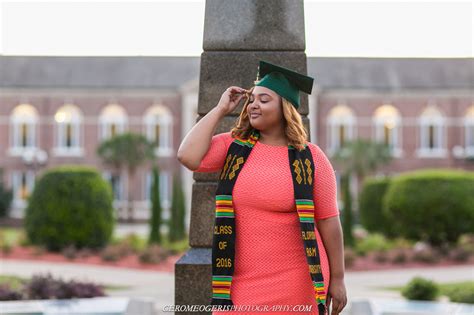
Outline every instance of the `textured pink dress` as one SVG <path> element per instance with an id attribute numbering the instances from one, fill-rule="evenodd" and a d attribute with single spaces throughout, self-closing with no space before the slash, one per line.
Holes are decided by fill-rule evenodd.
<path id="1" fill-rule="evenodd" d="M 236 223 L 235 267 L 231 290 L 231 295 L 234 305 L 312 305 L 311 312 L 273 312 L 267 314 L 317 314 L 317 305 L 306 259 L 294 197 L 293 186 L 289 165 L 288 150 L 287 146 L 273 146 L 257 142 L 253 148 L 238 177 L 233 190 L 233 201 Z M 327 157 L 317 145 L 308 142 L 315 163 L 314 188 L 315 220 L 338 216 L 336 180 L 334 170 Z M 214 135 L 209 149 L 196 172 L 219 172 L 223 166 L 227 150 L 233 140 L 230 132 Z M 327 292 L 330 276 L 329 262 L 320 235 L 316 229 L 316 237 L 320 253 L 321 267 Z M 219 312 L 215 311 L 211 314 L 250 314 L 247 312 Z"/>

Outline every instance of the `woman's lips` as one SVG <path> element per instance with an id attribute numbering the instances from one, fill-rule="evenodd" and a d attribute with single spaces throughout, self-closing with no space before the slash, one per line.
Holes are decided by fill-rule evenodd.
<path id="1" fill-rule="evenodd" d="M 260 114 L 252 114 L 249 116 L 253 119 L 254 119 L 260 116 Z"/>

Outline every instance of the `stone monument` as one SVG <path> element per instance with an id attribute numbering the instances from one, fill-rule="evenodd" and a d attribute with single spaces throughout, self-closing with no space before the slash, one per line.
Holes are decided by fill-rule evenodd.
<path id="1" fill-rule="evenodd" d="M 203 46 L 204 51 L 201 55 L 198 109 L 197 121 L 208 113 L 218 102 L 220 97 L 227 87 L 234 85 L 248 89 L 252 87 L 256 77 L 259 60 L 263 60 L 289 68 L 301 73 L 307 73 L 307 60 L 305 51 L 304 7 L 303 0 L 206 0 Z M 193 184 L 189 243 L 191 248 L 175 264 L 175 305 L 209 305 L 211 298 L 211 275 L 212 271 L 211 262 L 212 232 L 214 221 L 215 195 L 218 173 L 194 173 L 195 184 Z M 243 101 L 233 112 L 225 117 L 216 128 L 216 134 L 229 131 L 242 109 Z M 309 127 L 307 94 L 301 93 L 301 105 L 298 110 L 308 131 Z"/>

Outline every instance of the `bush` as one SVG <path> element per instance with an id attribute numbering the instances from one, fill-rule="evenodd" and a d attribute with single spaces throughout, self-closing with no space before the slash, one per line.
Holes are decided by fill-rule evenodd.
<path id="1" fill-rule="evenodd" d="M 60 299 L 83 298 L 89 298 L 99 296 L 105 296 L 102 286 L 92 283 L 72 281 L 65 281 L 61 279 L 52 277 L 50 273 L 43 275 L 34 275 L 30 281 L 26 285 L 24 289 L 28 299 Z"/>
<path id="2" fill-rule="evenodd" d="M 462 285 L 452 288 L 446 290 L 445 294 L 449 297 L 451 302 L 465 303 L 474 304 L 474 283 L 472 282 L 466 285 Z"/>
<path id="3" fill-rule="evenodd" d="M 373 178 L 365 181 L 359 197 L 359 203 L 360 223 L 370 232 L 378 232 L 390 237 L 395 235 L 392 229 L 392 224 L 383 212 L 383 197 L 390 183 L 390 178 L 385 178 L 379 179 Z"/>
<path id="4" fill-rule="evenodd" d="M 130 245 L 126 243 L 116 243 L 118 244 L 109 245 L 103 250 L 101 256 L 104 261 L 115 261 L 119 260 L 124 257 L 133 253 L 134 251 L 132 247 L 130 247 Z"/>
<path id="5" fill-rule="evenodd" d="M 156 264 L 166 260 L 167 256 L 170 254 L 169 251 L 158 245 L 154 244 L 152 244 L 139 254 L 139 258 L 140 262 L 150 264 Z"/>
<path id="6" fill-rule="evenodd" d="M 13 197 L 13 193 L 11 189 L 10 190 L 5 187 L 3 180 L 3 168 L 0 168 L 0 217 L 5 217 L 9 213 L 7 213 L 12 201 Z"/>
<path id="7" fill-rule="evenodd" d="M 395 264 L 401 264 L 405 263 L 408 259 L 407 249 L 399 248 L 393 251 L 392 254 L 391 262 Z"/>
<path id="8" fill-rule="evenodd" d="M 112 202 L 112 191 L 108 183 L 104 181 L 98 172 L 92 168 L 80 166 L 62 166 L 46 172 L 38 181 L 27 206 L 25 218 L 25 227 L 30 242 L 35 245 L 44 245 L 49 250 L 57 251 L 72 245 L 78 249 L 86 247 L 93 248 L 100 248 L 106 245 L 112 236 L 114 221 Z"/>
<path id="9" fill-rule="evenodd" d="M 390 248 L 389 244 L 387 240 L 382 234 L 378 233 L 374 233 L 369 235 L 364 239 L 357 242 L 355 248 L 357 254 L 363 256 L 372 251 L 385 251 L 389 249 Z"/>
<path id="10" fill-rule="evenodd" d="M 455 243 L 460 235 L 474 230 L 474 173 L 461 171 L 447 170 L 423 170 L 400 175 L 392 180 L 383 199 L 383 210 L 396 231 L 401 235 L 410 239 L 427 241 L 434 245 L 438 245 L 444 242 Z"/>
<path id="11" fill-rule="evenodd" d="M 403 288 L 401 293 L 405 297 L 410 300 L 436 300 L 440 292 L 438 285 L 434 282 L 430 280 L 419 277 L 415 277 Z"/>
<path id="12" fill-rule="evenodd" d="M 22 298 L 22 293 L 16 290 L 11 288 L 7 285 L 0 285 L 0 301 L 4 301 L 21 300 Z"/>
<path id="13" fill-rule="evenodd" d="M 353 266 L 355 261 L 357 257 L 355 253 L 351 248 L 347 247 L 345 248 L 344 249 L 344 261 L 345 266 L 350 268 L 351 267 Z"/>
<path id="14" fill-rule="evenodd" d="M 415 251 L 413 255 L 413 260 L 415 261 L 432 264 L 435 263 L 439 262 L 441 258 L 438 252 L 433 248 L 427 248 L 417 251 Z"/>

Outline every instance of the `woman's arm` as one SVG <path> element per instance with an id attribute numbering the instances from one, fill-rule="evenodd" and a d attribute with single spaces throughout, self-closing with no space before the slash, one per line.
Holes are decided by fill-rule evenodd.
<path id="1" fill-rule="evenodd" d="M 212 138 L 218 123 L 225 115 L 224 110 L 220 107 L 215 107 L 210 111 L 201 119 L 197 122 L 184 138 L 179 147 L 177 154 L 177 158 L 184 166 L 193 171 L 197 169 L 206 153 L 209 149 Z"/>
<path id="2" fill-rule="evenodd" d="M 344 265 L 344 252 L 343 237 L 341 225 L 340 221 L 339 216 L 335 216 L 324 219 L 321 219 L 316 221 L 317 228 L 321 236 L 327 254 L 331 272 L 331 279 L 344 279 L 345 266 Z"/>
<path id="3" fill-rule="evenodd" d="M 178 149 L 177 158 L 184 166 L 193 171 L 198 168 L 203 158 L 209 149 L 212 139 L 212 137 L 219 122 L 225 115 L 235 109 L 242 97 L 244 97 L 245 89 L 235 86 L 231 86 L 223 93 L 218 104 L 201 119 L 197 122 L 184 138 Z"/>

